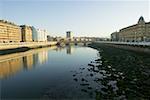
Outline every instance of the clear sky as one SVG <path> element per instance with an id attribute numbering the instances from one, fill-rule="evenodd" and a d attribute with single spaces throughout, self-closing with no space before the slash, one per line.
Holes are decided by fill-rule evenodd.
<path id="1" fill-rule="evenodd" d="M 119 31 L 119 29 L 126 27 L 133 24 L 136 24 L 140 16 L 144 17 L 145 21 L 149 22 L 150 20 L 150 1 L 148 0 L 115 0 L 117 1 L 111 0 L 94 0 L 96 1 L 90 0 L 56 0 L 58 1 L 52 0 L 0 0 L 0 19 L 3 19 L 8 20 L 14 22 L 19 25 L 23 24 L 35 26 L 36 28 L 40 28 L 48 30 L 49 34 L 53 36 L 65 36 L 65 32 L 69 30 L 73 31 L 75 37 L 76 36 L 86 36 L 105 37 L 109 37 L 111 33 L 115 31 Z"/>

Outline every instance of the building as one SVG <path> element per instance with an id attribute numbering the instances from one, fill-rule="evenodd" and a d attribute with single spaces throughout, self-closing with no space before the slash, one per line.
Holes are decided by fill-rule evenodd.
<path id="1" fill-rule="evenodd" d="M 113 32 L 111 35 L 111 41 L 118 41 L 119 39 L 119 33 L 117 32 Z"/>
<path id="2" fill-rule="evenodd" d="M 36 29 L 36 28 L 32 26 L 31 28 L 32 30 L 32 40 L 36 42 L 46 42 L 47 40 L 47 34 L 46 30 L 38 29 Z"/>
<path id="3" fill-rule="evenodd" d="M 4 43 L 13 42 L 20 42 L 21 40 L 21 28 L 17 25 L 11 22 L 6 21 L 4 20 L 0 20 L 0 42 Z"/>
<path id="4" fill-rule="evenodd" d="M 38 40 L 38 33 L 35 27 L 33 26 L 31 27 L 32 33 L 32 40 L 35 42 L 39 41 Z"/>
<path id="5" fill-rule="evenodd" d="M 137 24 L 130 26 L 124 28 L 119 31 L 119 41 L 129 42 L 133 42 L 138 41 L 136 42 L 146 41 L 150 41 L 150 22 L 145 22 L 143 17 L 141 16 L 139 19 Z"/>
<path id="6" fill-rule="evenodd" d="M 67 31 L 66 34 L 66 39 L 71 41 L 72 39 L 72 32 L 71 31 Z"/>
<path id="7" fill-rule="evenodd" d="M 47 41 L 54 41 L 54 37 L 52 37 L 49 35 L 47 35 Z"/>
<path id="8" fill-rule="evenodd" d="M 30 26 L 23 25 L 19 26 L 21 27 L 21 32 L 22 42 L 32 42 L 33 41 L 32 38 L 32 30 Z"/>
<path id="9" fill-rule="evenodd" d="M 37 40 L 40 42 L 46 42 L 47 40 L 47 34 L 46 30 L 38 29 L 37 30 Z"/>

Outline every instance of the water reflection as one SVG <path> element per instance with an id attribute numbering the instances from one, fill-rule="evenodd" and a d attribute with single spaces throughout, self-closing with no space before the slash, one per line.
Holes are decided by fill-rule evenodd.
<path id="1" fill-rule="evenodd" d="M 72 75 L 73 71 L 77 69 L 77 73 L 81 72 L 80 71 L 79 68 L 86 69 L 88 63 L 97 56 L 97 50 L 95 50 L 91 48 L 85 47 L 72 46 L 68 46 L 66 47 L 62 47 L 46 48 L 36 49 L 21 53 L 12 54 L 0 56 L 0 70 L 1 92 L 1 98 L 4 99 L 24 99 L 29 98 L 31 99 L 44 98 L 61 99 L 70 98 L 81 99 L 92 98 L 94 97 L 87 94 L 81 93 L 85 89 L 74 81 Z M 85 85 L 82 82 L 87 80 L 82 79 L 81 85 Z M 83 74 L 87 74 L 87 72 L 83 72 Z M 87 88 L 91 89 L 91 86 Z"/>
<path id="2" fill-rule="evenodd" d="M 68 54 L 72 54 L 74 50 L 75 49 L 70 46 L 72 45 L 68 45 L 66 48 L 66 53 Z"/>
<path id="3" fill-rule="evenodd" d="M 48 50 L 50 49 L 46 48 L 41 48 L 43 49 L 36 49 L 28 51 L 22 53 L 18 53 L 5 55 L 0 56 L 0 79 L 4 79 L 15 74 L 20 71 L 24 69 L 26 70 L 30 70 L 31 69 L 38 64 L 42 64 L 46 62 L 48 59 Z M 55 48 L 50 48 L 53 49 Z"/>
<path id="4" fill-rule="evenodd" d="M 15 58 L 13 59 L 0 62 L 0 77 L 1 79 L 6 78 L 9 76 L 10 76 L 16 73 L 22 69 L 23 60 L 20 58 Z"/>

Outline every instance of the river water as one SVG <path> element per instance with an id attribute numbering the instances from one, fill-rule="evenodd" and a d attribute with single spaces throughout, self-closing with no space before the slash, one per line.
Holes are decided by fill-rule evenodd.
<path id="1" fill-rule="evenodd" d="M 24 52 L 5 55 L 0 55 L 0 99 L 7 100 L 17 99 L 18 100 L 31 100 L 36 99 L 34 100 L 57 99 L 57 100 L 64 99 L 72 99 L 89 100 L 94 99 L 101 100 L 99 99 L 109 100 L 113 100 L 111 99 L 118 100 L 146 100 L 150 99 L 150 59 L 149 55 L 145 54 L 141 54 L 134 52 L 129 51 L 105 46 L 100 46 L 97 50 L 89 47 L 79 46 L 68 46 L 64 47 L 54 47 L 34 49 Z"/>
<path id="2" fill-rule="evenodd" d="M 84 90 L 82 92 L 82 87 L 80 84 L 84 80 L 76 80 L 82 76 L 77 76 L 74 74 L 82 73 L 81 70 L 87 67 L 89 62 L 97 58 L 97 55 L 98 51 L 88 47 L 70 46 L 62 48 L 57 47 L 36 49 L 20 53 L 5 55 L 0 56 L 0 87 L 1 85 L 0 94 L 2 99 L 20 99 L 24 98 L 29 99 L 36 98 L 56 98 L 54 99 L 61 98 L 94 98 L 94 96 L 90 96 L 89 94 L 83 92 Z M 87 74 L 86 71 L 82 74 Z"/>

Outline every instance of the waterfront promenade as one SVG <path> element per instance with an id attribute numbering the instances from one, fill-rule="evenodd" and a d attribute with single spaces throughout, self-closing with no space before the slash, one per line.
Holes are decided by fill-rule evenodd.
<path id="1" fill-rule="evenodd" d="M 36 48 L 40 47 L 49 46 L 55 45 L 58 43 L 56 42 L 21 42 L 19 43 L 0 43 L 0 50 L 3 50 L 12 49 L 25 47 L 32 48 Z"/>

